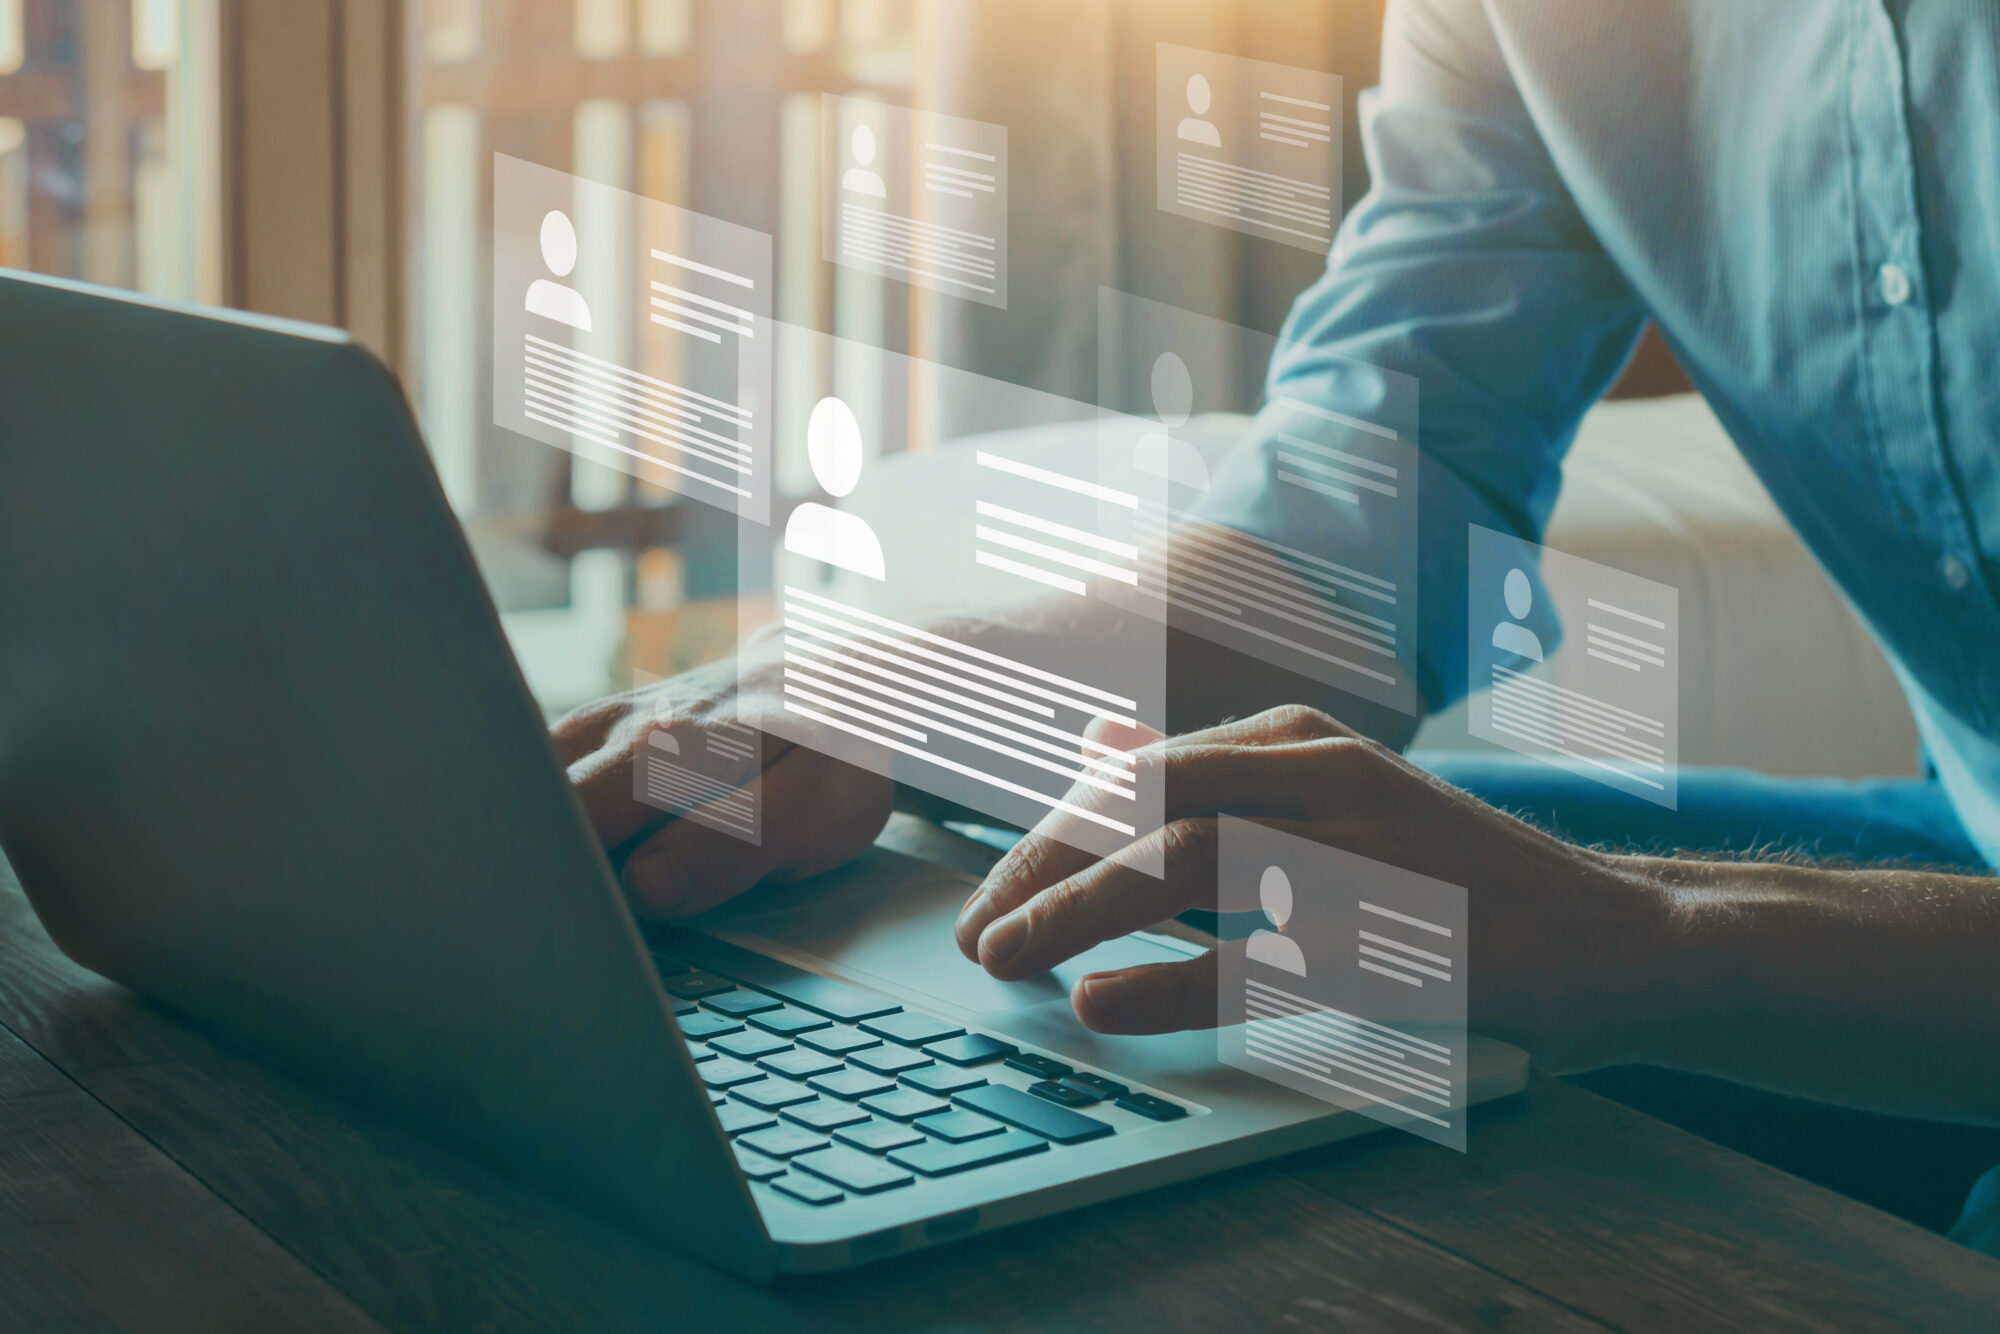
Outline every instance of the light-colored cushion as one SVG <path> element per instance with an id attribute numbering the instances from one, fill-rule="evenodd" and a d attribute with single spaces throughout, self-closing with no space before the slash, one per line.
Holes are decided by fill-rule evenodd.
<path id="1" fill-rule="evenodd" d="M 1918 739 L 1906 705 L 1877 645 L 1799 542 L 1698 394 L 1659 399 L 1602 404 L 1588 414 L 1565 469 L 1565 484 L 1546 539 L 1551 547 L 1674 586 L 1681 594 L 1680 758 L 1683 765 L 1733 765 L 1782 774 L 1873 775 L 1912 773 Z M 882 461 L 847 503 L 872 523 L 907 524 L 917 515 L 942 524 L 968 511 L 976 482 L 970 450 L 957 446 Z M 901 606 L 957 607 L 1018 596 L 1016 581 L 989 572 L 971 580 L 939 570 L 906 578 L 895 599 Z M 1053 462 L 1094 448 L 1094 426 L 1084 423 L 1009 433 L 1011 449 L 1042 451 Z M 1247 418 L 1219 414 L 1193 419 L 1185 432 L 1214 466 L 1240 436 Z M 1426 722 L 1417 744 L 1436 748 L 1485 748 L 1467 736 L 1462 705 Z"/>
<path id="2" fill-rule="evenodd" d="M 1682 765 L 1731 765 L 1781 774 L 1855 776 L 1907 774 L 1915 771 L 1918 742 L 1907 705 L 1875 640 L 1797 538 L 1699 394 L 1606 403 L 1588 413 L 1565 467 L 1564 485 L 1546 537 L 1548 546 L 1679 588 L 1681 609 L 1680 756 Z M 1448 748 L 1468 744 L 1463 704 L 1427 722 L 1418 744 Z M 1568 640 L 1561 652 L 1580 651 L 1580 637 Z"/>

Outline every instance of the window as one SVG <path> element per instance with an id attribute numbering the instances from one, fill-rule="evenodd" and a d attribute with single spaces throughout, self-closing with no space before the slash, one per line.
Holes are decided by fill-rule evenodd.
<path id="1" fill-rule="evenodd" d="M 644 675 L 665 675 L 730 650 L 736 634 L 734 518 L 491 426 L 489 234 L 493 154 L 506 153 L 773 234 L 778 319 L 875 343 L 907 337 L 907 289 L 819 261 L 819 96 L 823 91 L 904 98 L 913 72 L 914 0 L 785 0 L 772 6 L 701 0 L 409 0 L 410 283 L 408 382 L 452 503 L 465 521 L 532 686 L 551 709 L 578 703 Z M 778 430 L 803 419 L 818 395 L 813 383 L 792 376 L 778 410 Z"/>
<path id="2" fill-rule="evenodd" d="M 212 0 L 0 0 L 0 265 L 131 288 L 166 297 L 209 302 L 222 300 L 217 10 Z"/>
<path id="3" fill-rule="evenodd" d="M 733 520 L 490 426 L 488 271 L 491 157 L 504 151 L 770 233 L 775 238 L 777 318 L 888 346 L 907 346 L 911 322 L 908 289 L 820 262 L 818 237 L 819 97 L 823 91 L 909 101 L 917 26 L 915 0 L 250 0 L 0 0 L 0 263 L 350 328 L 401 373 L 533 685 L 551 709 L 727 651 L 735 637 Z M 823 387 L 791 375 L 777 423 L 801 422 Z"/>
<path id="4" fill-rule="evenodd" d="M 501 150 L 772 234 L 775 244 L 777 318 L 865 343 L 934 355 L 942 322 L 909 288 L 819 258 L 820 94 L 923 103 L 916 56 L 967 36 L 913 0 L 0 0 L 0 263 L 349 328 L 401 373 L 531 680 L 548 707 L 565 708 L 644 673 L 666 675 L 728 650 L 734 640 L 734 533 L 729 517 L 490 426 L 488 284 L 491 158 Z M 1126 6 L 1096 30 L 1104 61 L 1150 70 L 1156 29 L 1187 7 Z M 1242 262 L 1245 322 L 1272 325 L 1310 273 L 1272 268 L 1254 256 Z M 776 430 L 796 431 L 821 393 L 870 394 L 830 366 L 781 377 Z M 1174 264 L 1174 250 L 1123 241 L 1122 273 L 1194 277 L 1183 303 L 1196 308 L 1222 267 Z M 1216 3 L 1215 21 L 1266 43 L 1327 41 L 1320 19 L 1247 18 Z M 1649 337 L 1620 388 L 1657 393 L 1686 387 L 1664 346 Z M 1343 50 L 1372 51 L 1380 7 L 1370 2 L 1334 21 Z M 1002 72 L 1041 58 L 1033 37 L 1015 42 Z M 777 476 L 779 504 L 810 489 L 809 477 Z M 1112 79 L 1102 133 L 1117 130 L 1118 82 Z M 1101 211 L 1117 225 L 1119 194 Z"/>

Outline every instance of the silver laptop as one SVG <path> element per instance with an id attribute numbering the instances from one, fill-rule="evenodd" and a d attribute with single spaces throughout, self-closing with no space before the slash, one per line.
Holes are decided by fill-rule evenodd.
<path id="1" fill-rule="evenodd" d="M 1220 1064 L 1215 1033 L 1126 1040 L 1089 1034 L 1069 1014 L 1064 975 L 1002 985 L 960 958 L 948 932 L 971 878 L 881 849 L 821 881 L 754 892 L 707 920 L 641 933 L 570 790 L 395 380 L 339 332 L 159 303 L 66 282 L 0 273 L 0 374 L 7 388 L 0 456 L 0 843 L 52 937 L 76 960 L 344 1094 L 385 1108 L 506 1172 L 750 1278 L 852 1265 L 1378 1128 L 1378 1123 Z M 1475 1036 L 1454 1101 L 1466 1106 L 1522 1087 L 1525 1054 Z M 1200 945 L 1145 933 L 1099 947 L 1120 961 L 1172 958 Z"/>

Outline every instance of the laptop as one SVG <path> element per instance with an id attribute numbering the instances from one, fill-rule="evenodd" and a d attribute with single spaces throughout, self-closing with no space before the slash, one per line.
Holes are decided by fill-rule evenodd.
<path id="1" fill-rule="evenodd" d="M 160 302 L 64 281 L 0 274 L 0 364 L 6 380 L 6 444 L 0 448 L 0 843 L 55 942 L 80 963 L 318 1082 L 384 1109 L 521 1180 L 753 1280 L 853 1265 L 1379 1128 L 1378 1122 L 1219 1063 L 1214 1032 L 1136 1039 L 1090 1034 L 1069 1013 L 1065 975 L 1003 985 L 960 958 L 948 930 L 973 878 L 880 848 L 831 877 L 753 892 L 708 918 L 642 933 L 571 790 L 395 379 L 338 331 Z M 1468 1105 L 1522 1088 L 1527 1060 L 1520 1050 L 1474 1036 L 1455 1098 Z M 1169 935 L 1141 934 L 1101 946 L 1078 967 L 1171 958 L 1201 947 Z"/>

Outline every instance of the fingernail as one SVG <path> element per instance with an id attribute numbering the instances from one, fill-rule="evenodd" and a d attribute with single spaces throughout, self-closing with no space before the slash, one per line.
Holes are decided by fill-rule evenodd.
<path id="1" fill-rule="evenodd" d="M 1123 1006 L 1125 987 L 1117 980 L 1108 978 L 1084 979 L 1078 985 L 1094 1019 L 1101 1025 L 1116 1016 Z"/>
<path id="2" fill-rule="evenodd" d="M 980 940 L 980 952 L 991 964 L 1005 964 L 1019 954 L 1027 942 L 1029 926 L 1025 913 L 1017 912 L 1004 917 L 987 928 Z"/>
<path id="3" fill-rule="evenodd" d="M 961 933 L 982 908 L 985 897 L 984 892 L 976 892 L 965 904 L 957 918 L 954 927 L 954 934 Z"/>

